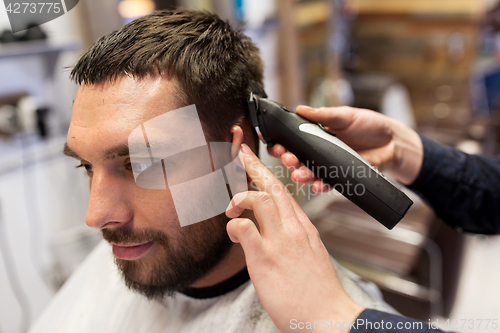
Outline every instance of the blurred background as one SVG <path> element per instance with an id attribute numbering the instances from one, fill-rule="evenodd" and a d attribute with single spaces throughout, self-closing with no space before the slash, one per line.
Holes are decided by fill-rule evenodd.
<path id="1" fill-rule="evenodd" d="M 435 140 L 473 154 L 499 155 L 500 149 L 500 7 L 495 0 L 143 0 L 82 0 L 66 14 L 38 27 L 12 34 L 6 10 L 0 10 L 0 332 L 18 333 L 26 331 L 68 277 L 101 238 L 100 233 L 87 227 L 84 220 L 88 196 L 88 183 L 83 172 L 73 169 L 78 164 L 61 153 L 70 119 L 72 102 L 78 86 L 69 80 L 69 69 L 83 52 L 100 37 L 155 9 L 182 7 L 212 11 L 244 30 L 259 46 L 266 66 L 265 81 L 268 96 L 291 108 L 301 104 L 316 106 L 347 105 L 372 109 L 398 119 Z M 318 228 L 329 251 L 345 266 L 380 287 L 386 300 L 404 315 L 424 320 L 500 319 L 500 238 L 463 234 L 444 225 L 416 195 L 408 191 L 415 204 L 399 226 L 390 232 L 337 194 L 314 196 L 299 194 L 297 198 Z M 270 167 L 281 164 L 263 152 L 262 157 Z M 492 332 L 497 330 L 471 330 L 458 324 L 459 332 Z"/>

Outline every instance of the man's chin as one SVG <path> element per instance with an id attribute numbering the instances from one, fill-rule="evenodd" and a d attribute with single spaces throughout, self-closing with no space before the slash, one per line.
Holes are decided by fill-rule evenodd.
<path id="1" fill-rule="evenodd" d="M 145 256 L 136 260 L 123 260 L 115 257 L 115 262 L 127 287 L 133 291 L 137 292 L 150 299 L 161 299 L 167 296 L 171 296 L 176 292 L 181 292 L 193 284 L 216 267 L 229 252 L 233 243 L 223 243 L 207 251 L 203 251 L 204 255 L 195 256 L 184 253 L 180 256 L 160 247 L 156 248 Z"/>
<path id="2" fill-rule="evenodd" d="M 147 230 L 136 232 L 129 230 L 113 230 L 109 231 L 103 230 L 103 235 L 107 241 L 117 244 L 139 242 L 143 240 L 153 240 L 155 244 L 135 260 L 125 260 L 115 257 L 115 262 L 121 273 L 125 283 L 130 289 L 139 293 L 150 299 L 157 299 L 184 290 L 214 269 L 229 252 L 233 244 L 229 238 L 225 228 L 228 218 L 224 215 L 193 225 L 183 227 L 181 236 L 176 239 L 175 245 L 168 239 L 166 235 L 154 230 Z"/>
<path id="3" fill-rule="evenodd" d="M 127 288 L 144 296 L 150 300 L 157 299 L 155 300 L 160 300 L 167 296 L 173 296 L 178 290 L 172 286 L 162 285 L 153 285 L 148 282 L 138 281 L 133 279 L 122 273 L 122 277 Z"/>
<path id="4" fill-rule="evenodd" d="M 170 280 L 166 274 L 162 279 L 158 277 L 159 271 L 154 268 L 152 263 L 147 261 L 151 258 L 143 258 L 131 261 L 115 258 L 115 262 L 127 287 L 133 291 L 141 294 L 149 299 L 160 299 L 166 296 L 172 296 L 177 291 L 184 287 Z"/>
<path id="5" fill-rule="evenodd" d="M 152 268 L 142 259 L 132 261 L 128 260 L 123 260 L 115 257 L 115 262 L 122 276 L 125 280 L 142 284 L 148 284 L 152 273 Z"/>

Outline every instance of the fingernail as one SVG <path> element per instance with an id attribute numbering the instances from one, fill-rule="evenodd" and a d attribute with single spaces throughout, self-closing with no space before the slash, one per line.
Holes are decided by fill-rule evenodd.
<path id="1" fill-rule="evenodd" d="M 241 146 L 241 150 L 243 154 L 247 155 L 247 156 L 252 154 L 252 152 L 250 148 L 246 144 L 242 143 Z"/>
<path id="2" fill-rule="evenodd" d="M 318 110 L 309 106 L 303 105 L 301 106 L 309 112 L 314 112 Z"/>

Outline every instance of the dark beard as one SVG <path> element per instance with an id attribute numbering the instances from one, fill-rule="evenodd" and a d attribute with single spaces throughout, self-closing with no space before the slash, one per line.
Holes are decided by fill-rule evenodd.
<path id="1" fill-rule="evenodd" d="M 140 293 L 150 299 L 161 299 L 167 295 L 171 296 L 175 292 L 184 290 L 211 271 L 228 253 L 233 244 L 226 233 L 226 225 L 229 220 L 224 213 L 208 220 L 181 228 L 182 235 L 174 247 L 167 236 L 161 232 L 149 229 L 137 231 L 127 228 L 102 230 L 103 237 L 109 242 L 118 243 L 154 241 L 159 249 L 138 260 L 130 261 L 115 258 L 115 262 L 119 269 L 126 285 L 130 289 Z"/>

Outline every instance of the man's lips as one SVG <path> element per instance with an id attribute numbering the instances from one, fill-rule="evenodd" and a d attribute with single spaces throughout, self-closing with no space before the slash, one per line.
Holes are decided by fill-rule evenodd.
<path id="1" fill-rule="evenodd" d="M 155 243 L 152 241 L 147 243 L 139 244 L 113 244 L 113 253 L 116 258 L 126 260 L 135 260 L 146 254 Z"/>

